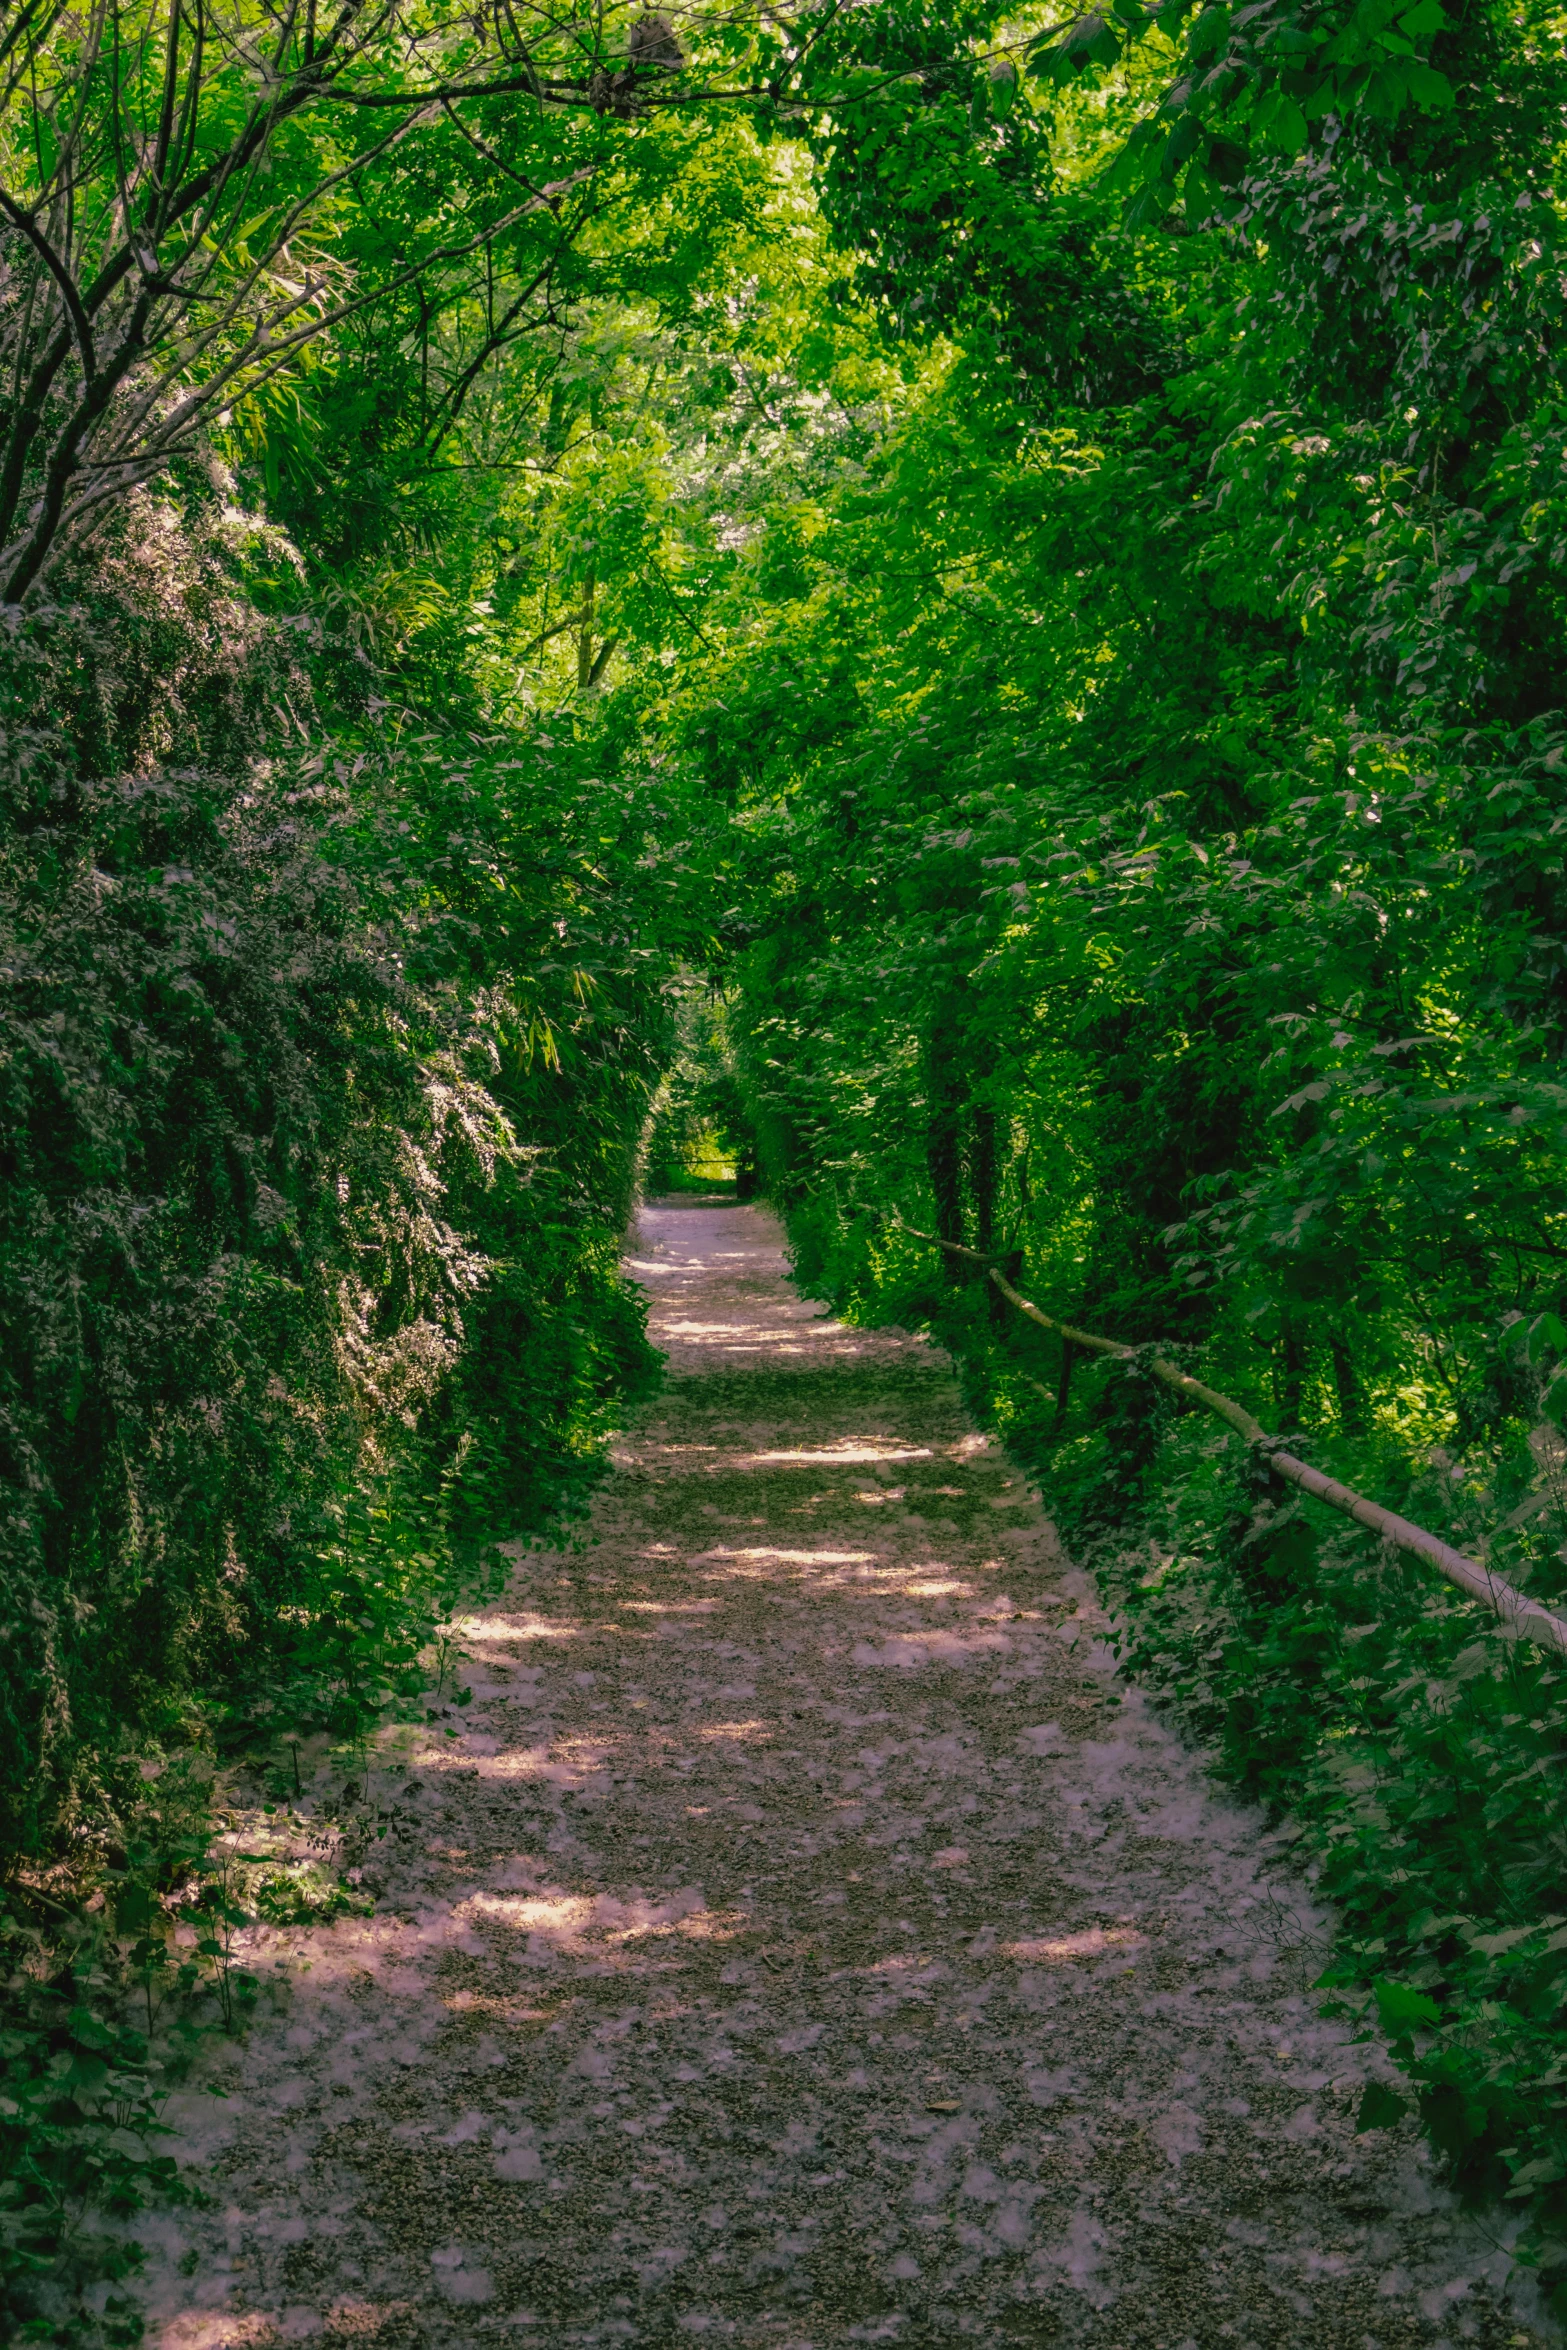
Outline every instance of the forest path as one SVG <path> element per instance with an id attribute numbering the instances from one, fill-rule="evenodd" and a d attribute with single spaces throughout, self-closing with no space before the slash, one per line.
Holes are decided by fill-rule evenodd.
<path id="1" fill-rule="evenodd" d="M 644 1211 L 633 1269 L 650 1291 L 669 1384 L 624 1441 L 582 1556 L 527 1559 L 506 1599 L 467 1625 L 472 1702 L 419 1734 L 415 1778 L 366 1868 L 376 1915 L 258 1941 L 262 1972 L 286 1949 L 292 1988 L 230 2061 L 227 2104 L 189 2095 L 177 2118 L 216 2173 L 216 2204 L 157 2230 L 148 2342 L 173 2350 L 286 2342 L 586 2346 L 725 2343 L 758 2350 L 1080 2344 L 1099 2350 L 1351 2350 L 1536 2338 L 1501 2301 L 1506 2262 L 1434 2192 L 1412 2134 L 1352 2134 L 1371 2054 L 1318 2020 L 1307 1988 L 1323 1962 L 1322 1922 L 1254 1813 L 1228 1802 L 1110 1664 L 1097 1611 L 1012 1466 L 966 1424 L 950 1366 L 927 1342 L 838 1325 L 789 1288 L 775 1224 L 761 1209 L 669 1205 Z"/>

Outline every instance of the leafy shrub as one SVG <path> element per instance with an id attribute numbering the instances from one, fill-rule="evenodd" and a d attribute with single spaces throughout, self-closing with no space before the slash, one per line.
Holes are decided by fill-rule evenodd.
<path id="1" fill-rule="evenodd" d="M 0 2311 L 10 2341 L 135 2344 L 143 2335 L 131 2298 L 116 2289 L 139 2265 L 135 2241 L 95 2230 L 96 2214 L 122 2221 L 153 2199 L 180 2201 L 192 2193 L 161 2146 L 161 2110 L 181 2049 L 166 2033 L 162 2045 L 121 2017 L 126 1971 L 101 1926 L 68 1922 L 46 1935 L 10 1905 L 0 1908 Z M 107 2277 L 99 2315 L 82 2289 Z"/>
<path id="2" fill-rule="evenodd" d="M 651 1362 L 616 1261 L 634 1151 L 663 1029 L 656 987 L 617 1002 L 606 973 L 591 1014 L 572 999 L 570 969 L 539 969 L 574 889 L 569 859 L 515 882 L 481 934 L 473 904 L 549 800 L 575 791 L 575 771 L 543 769 L 503 799 L 491 746 L 423 740 L 416 758 L 273 753 L 236 769 L 162 763 L 102 777 L 43 710 L 62 651 L 42 624 L 15 647 L 0 791 L 0 952 L 10 1015 L 0 1079 L 0 1589 L 0 1846 L 39 1853 L 78 1810 L 112 1803 L 112 1758 L 127 1741 L 178 1739 L 219 1699 L 232 1725 L 304 1676 L 336 1728 L 380 1701 L 497 1540 L 536 1529 L 591 1475 L 606 1411 Z M 90 637 L 83 622 L 63 633 L 72 661 Z M 93 638 L 100 670 L 115 641 Z"/>

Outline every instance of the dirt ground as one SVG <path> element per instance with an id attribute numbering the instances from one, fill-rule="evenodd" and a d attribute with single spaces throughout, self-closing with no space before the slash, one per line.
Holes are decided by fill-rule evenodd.
<path id="1" fill-rule="evenodd" d="M 1255 1814 L 1226 1800 L 1110 1660 L 1102 1620 L 1012 1465 L 965 1422 L 949 1365 L 922 1340 L 836 1325 L 788 1285 L 775 1224 L 760 1209 L 669 1204 L 645 1211 L 632 1261 L 671 1364 L 666 1390 L 624 1439 L 582 1553 L 525 1560 L 506 1599 L 463 1627 L 471 1699 L 381 1755 L 369 1792 L 388 1832 L 366 1846 L 373 1915 L 249 1939 L 248 1961 L 275 1986 L 244 2043 L 174 2110 L 187 2156 L 209 2165 L 210 2209 L 175 2212 L 149 2230 L 148 2343 L 170 2350 L 277 2344 L 725 2345 L 761 2350 L 1064 2344 L 1100 2350 L 1404 2350 L 1405 2345 L 1536 2343 L 1548 2336 L 1497 2238 L 1438 2194 L 1413 2133 L 1353 2134 L 1361 2086 L 1386 2060 L 1318 2019 L 1308 1987 L 1325 1960 L 1324 1919 Z"/>

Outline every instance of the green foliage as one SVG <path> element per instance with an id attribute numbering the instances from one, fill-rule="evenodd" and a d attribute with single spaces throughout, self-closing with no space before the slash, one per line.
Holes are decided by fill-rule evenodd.
<path id="1" fill-rule="evenodd" d="M 1567 2236 L 1556 2180 L 1560 1823 L 1545 1783 L 1561 1746 L 1556 1670 L 1439 1588 L 1245 1481 L 1137 1369 L 1114 1375 L 995 1314 L 908 1226 L 998 1253 L 1051 1311 L 1140 1347 L 1157 1340 L 1330 1467 L 1552 1601 L 1562 1596 L 1562 1032 L 1563 624 L 1559 223 L 1560 57 L 1543 18 L 1307 8 L 1105 13 L 1055 36 L 996 104 L 991 68 L 1028 62 L 1014 28 L 985 12 L 857 11 L 805 48 L 829 330 L 797 335 L 770 463 L 750 468 L 752 533 L 701 615 L 707 646 L 679 665 L 663 720 L 705 786 L 733 807 L 730 1037 L 765 1182 L 788 1216 L 801 1278 L 851 1311 L 934 1327 L 1119 1598 L 1135 1667 L 1168 1687 L 1235 1779 L 1296 1820 L 1343 1919 L 1333 1993 L 1381 2025 L 1425 2122 L 1467 2191 L 1517 2195 L 1543 2262 Z M 876 365 L 876 409 L 818 429 L 808 387 Z"/>
<path id="2" fill-rule="evenodd" d="M 388 754 L 280 756 L 238 778 L 196 767 L 101 783 L 19 711 L 3 887 L 12 1020 L 5 1070 L 4 1426 L 15 1478 L 8 1515 L 1 1799 L 9 1848 L 40 1851 L 78 1805 L 106 1795 L 112 1754 L 305 1673 L 330 1717 L 366 1718 L 495 1541 L 541 1525 L 588 1468 L 606 1404 L 643 1370 L 641 1340 L 614 1258 L 664 1019 L 655 988 L 594 925 L 616 839 L 643 853 L 637 785 L 583 783 L 571 764 L 520 769 L 511 744 L 425 740 Z M 551 801 L 554 840 L 542 857 L 520 843 Z M 460 1367 L 471 1326 L 495 1352 L 481 1373 Z"/>
<path id="3" fill-rule="evenodd" d="M 672 60 L 629 60 L 623 21 L 591 53 L 521 49 L 515 20 L 361 20 L 312 57 L 313 28 L 236 21 L 205 48 L 156 5 L 114 20 L 122 66 L 103 76 L 104 18 L 28 17 L 36 64 L 0 109 L 0 173 L 20 191 L 1 228 L 0 340 L 26 400 L 0 431 L 10 594 L 0 665 L 0 975 L 8 1000 L 0 1073 L 0 1864 L 15 1880 L 47 1984 L 82 1902 L 107 1901 L 80 2030 L 156 2040 L 178 2018 L 243 2031 L 256 1992 L 235 1952 L 247 1919 L 304 1922 L 359 1903 L 326 1867 L 214 1843 L 213 1792 L 237 1757 L 290 1765 L 322 1735 L 362 1762 L 385 1715 L 411 1712 L 446 1663 L 453 1610 L 501 1584 L 517 1547 L 566 1532 L 599 1475 L 608 1427 L 658 1369 L 619 1256 L 649 1105 L 677 1041 L 665 993 L 712 941 L 712 816 L 612 686 L 693 635 L 692 592 L 724 565 L 708 444 L 746 436 L 729 297 L 786 183 L 743 117 L 681 114 Z M 168 2167 L 122 2136 L 123 2175 L 100 2162 L 100 2104 L 26 2092 L 11 2115 L 14 2176 L 33 2180 L 5 2272 L 19 2326 L 91 2330 L 76 2288 L 104 2255 L 90 2213 L 169 2186 Z M 47 2077 L 55 2033 L 21 1971 L 6 1992 L 18 2080 Z M 145 136 L 144 107 L 168 87 L 178 134 Z M 438 108 L 405 96 L 419 73 L 447 89 Z M 208 305 L 189 333 L 191 274 Z"/>
<path id="4" fill-rule="evenodd" d="M 101 2231 L 100 2213 L 122 2222 L 151 2201 L 188 2200 L 192 2191 L 160 2144 L 166 2134 L 160 2115 L 182 2054 L 179 2035 L 154 2037 L 151 1998 L 146 2031 L 124 2018 L 125 1963 L 99 1926 L 68 1925 L 44 1935 L 20 1907 L 0 1908 L 0 1964 L 4 1969 L 4 2024 L 0 2031 L 0 2307 L 9 2340 L 112 2345 L 138 2343 L 143 2331 L 132 2297 L 120 2289 L 141 2258 L 134 2240 Z"/>
<path id="5" fill-rule="evenodd" d="M 789 1217 L 802 1278 L 852 1310 L 935 1327 L 1119 1600 L 1131 1661 L 1181 1705 L 1235 1779 L 1297 1824 L 1343 1919 L 1331 1993 L 1381 2031 L 1455 2177 L 1525 2204 L 1541 2260 L 1561 2241 L 1556 1668 L 1263 1482 L 1134 1364 L 1115 1373 L 1012 1323 L 907 1228 L 994 1252 L 1064 1317 L 1182 1357 L 1357 1484 L 1559 1599 L 1567 1384 L 1563 617 L 1567 435 L 1558 185 L 1567 114 L 1554 17 L 1337 0 L 1106 10 L 1055 26 L 908 0 L 871 9 L 688 18 L 654 58 L 613 11 L 582 35 L 478 17 L 370 31 L 326 69 L 274 24 L 263 101 L 241 52 L 175 65 L 191 155 L 114 178 L 114 113 L 153 92 L 155 7 L 117 94 L 84 62 L 99 20 L 37 19 L 43 80 L 18 79 L 0 141 L 41 222 L 60 172 L 84 190 L 55 261 L 9 212 L 0 324 L 19 405 L 3 489 L 19 513 L 0 681 L 0 962 L 10 1011 L 0 1061 L 0 1826 L 12 1855 L 98 1854 L 154 2007 L 170 1850 L 207 1898 L 202 1976 L 239 2029 L 238 1915 L 331 1908 L 332 1885 L 256 1861 L 212 1863 L 200 1810 L 141 1839 L 139 1757 L 196 1758 L 322 1730 L 357 1751 L 417 1690 L 454 1607 L 586 1497 L 613 1414 L 654 1369 L 618 1251 L 634 1182 L 763 1181 Z M 214 331 L 198 349 L 179 322 L 195 249 L 168 192 L 240 139 L 268 184 L 249 236 L 228 181 L 210 220 Z M 124 245 L 87 354 L 63 288 Z M 277 352 L 255 330 L 315 275 L 307 331 Z M 151 223 L 164 283 L 131 251 Z"/>
<path id="6" fill-rule="evenodd" d="M 709 1190 L 731 1184 L 741 1200 L 752 1196 L 756 1182 L 755 1146 L 745 1115 L 741 1082 L 728 1029 L 728 1006 L 722 997 L 692 984 L 674 1002 L 679 1046 L 654 1097 L 643 1147 L 643 1185 L 650 1195 L 686 1190 Z"/>

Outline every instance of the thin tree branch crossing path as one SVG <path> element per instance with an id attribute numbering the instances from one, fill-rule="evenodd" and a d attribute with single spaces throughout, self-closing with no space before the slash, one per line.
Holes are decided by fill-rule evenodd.
<path id="1" fill-rule="evenodd" d="M 1327 1931 L 1283 1845 L 1231 1800 L 1115 1670 L 1105 1622 L 1014 1467 L 967 1423 L 948 1362 L 923 1339 L 838 1324 L 789 1286 L 776 1223 L 760 1208 L 670 1203 L 644 1210 L 632 1258 L 670 1367 L 665 1391 L 625 1437 L 580 1554 L 526 1557 L 506 1598 L 462 1627 L 470 1702 L 432 1706 L 388 1818 L 363 1870 L 376 1909 L 310 1933 L 256 1930 L 249 1962 L 290 1985 L 230 2059 L 224 2098 L 187 2095 L 172 2118 L 213 2170 L 213 2207 L 157 2221 L 148 2340 L 169 2350 L 286 2343 L 725 2345 L 761 2350 L 1074 2344 L 1101 2350 L 1363 2350 L 1545 2339 L 1503 2251 L 1437 2193 L 1414 2127 L 1355 2134 L 1361 2094 L 1386 2061 L 1317 2011 Z"/>

